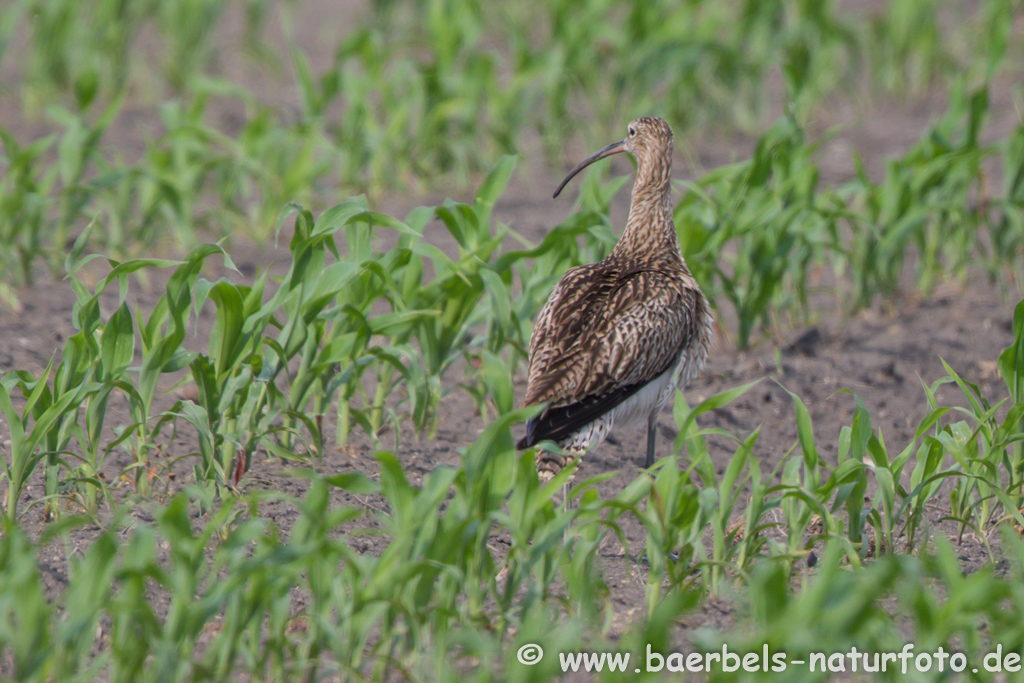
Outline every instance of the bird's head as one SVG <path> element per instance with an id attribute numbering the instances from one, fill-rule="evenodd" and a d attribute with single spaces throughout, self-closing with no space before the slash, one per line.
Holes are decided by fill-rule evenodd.
<path id="1" fill-rule="evenodd" d="M 587 166 L 608 156 L 626 151 L 635 157 L 639 167 L 644 167 L 648 161 L 659 155 L 671 155 L 673 134 L 668 124 L 662 119 L 655 117 L 642 117 L 631 122 L 628 127 L 626 137 L 599 150 L 582 161 L 570 171 L 558 187 L 553 196 L 557 197 L 569 181 Z"/>

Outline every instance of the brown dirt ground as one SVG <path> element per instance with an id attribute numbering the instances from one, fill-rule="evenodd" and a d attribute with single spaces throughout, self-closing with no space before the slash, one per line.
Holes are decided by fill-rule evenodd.
<path id="1" fill-rule="evenodd" d="M 943 283 L 927 296 L 904 295 L 847 319 L 837 315 L 834 298 L 809 329 L 790 329 L 746 352 L 738 351 L 720 334 L 706 368 L 687 391 L 691 405 L 721 390 L 759 379 L 762 383 L 737 401 L 702 417 L 700 425 L 745 434 L 761 424 L 757 453 L 766 472 L 775 466 L 797 439 L 792 404 L 784 388 L 801 395 L 813 419 L 819 448 L 826 459 L 835 459 L 837 431 L 852 418 L 854 401 L 847 388 L 861 397 L 894 453 L 910 440 L 927 407 L 918 377 L 928 384 L 945 375 L 940 357 L 995 401 L 1007 394 L 993 364 L 1001 349 L 1012 341 L 1010 322 L 1018 294 L 980 278 L 961 283 Z M 876 176 L 884 167 L 885 159 L 909 147 L 946 104 L 938 94 L 914 103 L 843 101 L 820 115 L 815 127 L 843 126 L 819 156 L 827 182 L 837 182 L 853 175 L 849 152 L 856 150 Z M 0 309 L 0 370 L 22 369 L 38 374 L 74 329 L 70 323 L 74 294 L 66 281 L 53 282 L 43 276 L 39 283 L 18 293 L 25 308 L 18 313 Z M 550 192 L 565 171 L 533 158 L 523 160 L 494 216 L 534 240 L 571 213 L 571 200 L 551 201 Z M 458 463 L 458 448 L 471 442 L 485 426 L 466 393 L 456 389 L 443 401 L 436 439 L 404 434 L 396 453 L 415 482 L 434 467 Z M 645 575 L 630 559 L 642 554 L 643 536 L 639 523 L 626 524 L 629 553 L 612 541 L 605 556 L 606 579 L 618 617 L 612 631 L 621 632 L 642 609 Z M 606 444 L 585 458 L 579 477 L 615 470 L 619 474 L 598 487 L 602 496 L 611 497 L 632 479 L 642 462 L 643 431 L 639 428 L 618 430 Z M 348 18 L 360 11 L 354 4 L 309 0 L 294 27 L 303 44 L 316 46 L 315 59 L 331 59 L 324 41 L 343 32 Z M 748 154 L 752 143 L 748 137 L 722 135 L 681 142 L 676 176 L 683 179 Z M 373 441 L 357 432 L 348 450 L 327 452 L 317 469 L 329 473 L 356 470 L 376 475 Z M 301 496 L 305 481 L 282 475 L 282 464 L 259 457 L 242 484 L 242 489 L 272 489 Z M 993 113 L 985 135 L 991 139 L 1005 134 L 1019 119 L 1009 89 L 993 89 Z M 686 642 L 689 629 L 721 627 L 734 622 L 734 606 L 711 600 L 683 626 L 679 641 Z M 283 251 L 237 244 L 230 251 L 245 274 L 285 258 Z M 64 545 L 41 551 L 40 561 L 48 587 L 56 593 L 67 582 Z M 29 122 L 10 104 L 0 107 L 0 122 L 24 143 L 41 133 L 37 122 Z M 125 150 L 139 150 L 148 126 L 112 127 L 104 143 Z M 414 206 L 440 201 L 443 192 L 428 196 L 384 198 L 376 209 L 400 216 Z M 967 571 L 990 561 L 983 542 L 967 533 L 959 550 Z M 159 499 L 184 485 L 186 479 L 181 464 L 155 470 Z M 256 82 L 236 58 L 226 54 L 224 72 L 273 99 L 281 95 Z M 269 503 L 261 512 L 287 530 L 297 513 L 284 503 Z M 659 454 L 665 455 L 676 429 L 668 410 L 660 421 Z M 39 505 L 26 512 L 21 524 L 35 537 L 45 524 Z M 108 459 L 105 475 L 112 482 L 130 461 L 126 453 L 115 453 Z M 134 290 L 142 309 L 159 297 L 160 282 Z M 204 348 L 208 322 L 201 319 L 196 336 L 185 342 L 196 350 Z M 713 440 L 712 453 L 721 469 L 733 451 Z M 624 192 L 615 205 L 615 224 L 623 224 L 629 201 Z M 128 423 L 127 413 L 114 405 L 109 424 Z M 195 449 L 185 434 L 170 450 L 186 453 Z M 147 502 L 139 502 L 133 514 L 142 522 L 150 518 Z M 85 544 L 98 526 L 76 530 L 76 539 Z M 939 400 L 957 401 L 956 389 L 940 389 Z M 365 552 L 379 552 L 383 540 L 368 539 Z M 39 495 L 40 483 L 36 478 L 23 506 Z M 468 200 L 471 190 L 452 191 L 455 199 Z M 624 161 L 614 161 L 616 172 L 629 171 Z M 454 386 L 462 374 L 457 368 L 448 381 Z M 351 501 L 377 509 L 373 500 Z M 521 397 L 525 382 L 519 377 L 516 386 Z M 146 116 L 136 108 L 132 117 Z"/>

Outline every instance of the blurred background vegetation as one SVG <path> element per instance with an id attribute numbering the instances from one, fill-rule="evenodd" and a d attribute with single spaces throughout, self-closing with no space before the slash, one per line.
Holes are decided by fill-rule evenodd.
<path id="1" fill-rule="evenodd" d="M 586 148 L 619 137 L 626 120 L 654 112 L 672 122 L 682 147 L 689 138 L 737 131 L 758 137 L 771 122 L 786 114 L 802 129 L 836 102 L 879 96 L 913 101 L 926 95 L 951 98 L 950 109 L 962 117 L 966 99 L 1019 67 L 1021 46 L 1013 37 L 1015 3 L 1005 0 L 970 3 L 895 0 L 872 9 L 829 1 L 752 0 L 625 3 L 616 0 L 556 1 L 535 5 L 464 0 L 419 0 L 320 5 L 293 0 L 136 0 L 10 0 L 0 16 L 3 171 L 0 206 L 3 245 L 0 279 L 13 285 L 29 282 L 39 259 L 60 273 L 63 247 L 93 221 L 91 243 L 98 250 L 126 254 L 171 234 L 181 250 L 226 234 L 244 234 L 260 242 L 272 233 L 280 207 L 291 201 L 323 207 L 355 194 L 465 187 L 488 171 L 500 154 L 547 154 L 550 164 L 562 160 L 569 140 Z M 983 105 L 972 130 L 984 122 Z"/>

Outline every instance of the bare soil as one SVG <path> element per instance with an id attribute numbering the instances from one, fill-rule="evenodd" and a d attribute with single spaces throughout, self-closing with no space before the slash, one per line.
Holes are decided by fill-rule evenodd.
<path id="1" fill-rule="evenodd" d="M 719 391 L 755 380 L 761 383 L 737 401 L 700 418 L 700 427 L 719 427 L 743 435 L 761 425 L 757 453 L 765 472 L 771 471 L 797 440 L 792 402 L 785 390 L 798 394 L 809 408 L 822 456 L 834 462 L 837 435 L 853 416 L 854 398 L 846 389 L 861 397 L 893 453 L 908 443 L 927 408 L 921 382 L 929 383 L 945 375 L 941 358 L 995 402 L 1007 394 L 994 365 L 999 352 L 1012 341 L 1012 310 L 1019 295 L 1000 283 L 974 278 L 962 283 L 944 282 L 927 296 L 901 295 L 846 320 L 834 299 L 810 328 L 785 330 L 744 353 L 732 347 L 726 332 L 719 335 L 706 368 L 687 391 L 691 405 Z M 857 151 L 873 174 L 880 174 L 886 159 L 905 150 L 944 109 L 945 98 L 937 96 L 913 103 L 844 102 L 821 115 L 820 127 L 844 126 L 820 154 L 826 180 L 834 182 L 853 176 L 850 152 Z M 39 374 L 74 330 L 71 317 L 74 297 L 70 284 L 40 275 L 38 284 L 19 292 L 22 311 L 0 310 L 0 371 L 19 369 Z M 413 482 L 437 466 L 457 464 L 459 447 L 472 443 L 485 426 L 468 395 L 455 387 L 442 402 L 440 424 L 434 439 L 403 433 L 396 452 Z M 571 201 L 551 201 L 550 193 L 566 168 L 551 168 L 541 159 L 524 159 L 494 216 L 534 240 L 571 213 Z M 626 629 L 633 615 L 642 612 L 645 576 L 634 560 L 642 553 L 643 537 L 639 523 L 626 524 L 629 553 L 613 542 L 607 548 L 604 569 L 617 617 L 613 630 Z M 585 457 L 579 478 L 614 470 L 619 474 L 599 486 L 600 495 L 610 498 L 635 476 L 643 461 L 643 429 L 618 429 L 606 444 Z M 676 176 L 683 179 L 750 153 L 751 140 L 743 136 L 716 136 L 678 142 L 690 164 L 678 158 Z M 318 0 L 303 3 L 324 10 L 302 12 L 294 28 L 301 44 L 322 46 L 327 22 L 343 34 L 349 12 L 358 16 L 359 8 Z M 327 451 L 316 468 L 327 473 L 358 470 L 374 477 L 377 473 L 373 440 L 357 431 L 345 451 Z M 282 463 L 259 457 L 242 483 L 243 490 L 272 489 L 300 496 L 306 482 L 282 474 Z M 689 629 L 726 626 L 736 618 L 731 604 L 711 600 L 683 626 L 682 641 Z M 1019 121 L 1008 91 L 993 88 L 993 115 L 985 135 L 992 138 L 1003 134 Z M 244 273 L 285 258 L 282 251 L 236 243 L 230 251 Z M 39 558 L 47 585 L 57 593 L 68 579 L 63 547 L 44 550 Z M 14 107 L 0 107 L 0 121 L 23 145 L 40 134 L 38 122 L 27 122 Z M 157 501 L 188 483 L 183 466 L 158 465 L 153 472 Z M 111 127 L 103 144 L 126 150 L 139 149 L 149 125 Z M 413 206 L 440 201 L 446 193 L 384 198 L 376 209 L 402 217 Z M 966 572 L 990 561 L 984 542 L 967 533 L 959 549 Z M 281 528 L 289 528 L 297 513 L 286 504 L 267 504 L 261 512 Z M 268 89 L 227 55 L 225 70 L 244 85 L 264 94 Z M 667 455 L 676 430 L 669 410 L 660 419 L 659 456 Z M 35 538 L 45 525 L 41 505 L 27 511 L 21 525 Z M 152 306 L 160 295 L 160 281 L 133 291 L 141 307 Z M 113 482 L 130 461 L 126 454 L 109 457 L 104 475 Z M 724 442 L 712 441 L 712 454 L 721 469 L 733 453 Z M 196 350 L 205 349 L 208 324 L 201 319 L 196 336 L 185 343 Z M 629 201 L 624 192 L 615 205 L 616 224 L 623 225 Z M 168 457 L 196 450 L 186 435 L 172 447 Z M 108 424 L 129 423 L 124 407 L 112 406 Z M 148 502 L 132 503 L 139 522 L 149 519 Z M 364 552 L 379 553 L 386 540 L 368 537 Z M 939 390 L 939 400 L 957 401 L 957 389 L 947 386 Z M 83 527 L 75 534 L 85 544 L 99 527 Z M 27 492 L 25 506 L 42 491 L 38 478 Z M 469 200 L 473 190 L 451 191 L 454 199 Z M 156 118 L 157 112 L 134 109 L 131 116 Z M 317 50 L 315 59 L 330 60 L 330 50 Z M 524 377 L 515 382 L 520 397 L 525 390 Z M 375 500 L 350 501 L 376 509 Z M 460 378 L 458 370 L 446 381 L 453 386 Z M 630 168 L 621 161 L 614 162 L 619 173 Z"/>

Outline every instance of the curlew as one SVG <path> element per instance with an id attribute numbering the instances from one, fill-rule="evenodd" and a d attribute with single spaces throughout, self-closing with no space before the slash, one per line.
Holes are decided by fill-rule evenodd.
<path id="1" fill-rule="evenodd" d="M 531 338 L 527 394 L 523 405 L 546 403 L 544 411 L 528 422 L 526 436 L 517 445 L 522 450 L 547 439 L 556 443 L 562 453 L 537 452 L 537 472 L 542 481 L 548 481 L 578 457 L 602 443 L 613 427 L 647 418 L 646 468 L 654 463 L 657 417 L 677 386 L 685 386 L 705 363 L 710 347 L 714 319 L 709 304 L 684 261 L 674 224 L 670 198 L 672 133 L 666 121 L 646 116 L 629 124 L 627 137 L 592 154 L 570 171 L 553 195 L 557 197 L 566 184 L 586 166 L 615 153 L 628 152 L 636 159 L 637 167 L 627 224 L 611 253 L 601 262 L 569 269 L 556 286 L 538 316 Z"/>

